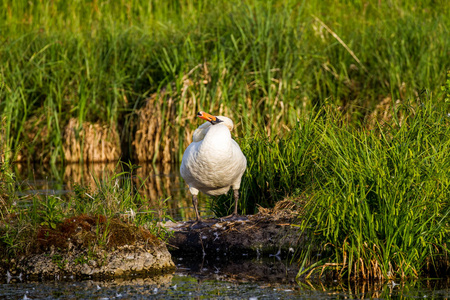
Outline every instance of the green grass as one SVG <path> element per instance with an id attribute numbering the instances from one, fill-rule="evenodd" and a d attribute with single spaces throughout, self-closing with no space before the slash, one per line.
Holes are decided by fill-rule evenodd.
<path id="1" fill-rule="evenodd" d="M 287 196 L 307 201 L 303 218 L 298 223 L 310 236 L 313 248 L 302 253 L 302 276 L 319 274 L 322 269 L 335 269 L 335 276 L 367 279 L 418 276 L 448 271 L 449 219 L 449 145 L 448 102 L 441 101 L 440 88 L 445 84 L 448 99 L 450 86 L 445 76 L 450 67 L 449 52 L 450 4 L 446 1 L 347 1 L 337 4 L 333 1 L 163 1 L 41 1 L 34 3 L 22 0 L 0 3 L 0 72 L 1 154 L 7 164 L 15 158 L 20 150 L 25 159 L 52 162 L 64 161 L 62 133 L 70 118 L 118 125 L 125 153 L 129 153 L 135 129 L 136 112 L 153 93 L 165 92 L 156 101 L 156 109 L 162 110 L 161 131 L 171 130 L 173 163 L 180 162 L 186 136 L 199 122 L 193 122 L 197 110 L 232 116 L 237 126 L 235 135 L 248 159 L 248 170 L 243 180 L 241 212 L 252 213 L 257 205 L 270 206 Z M 56 198 L 41 199 L 19 214 L 19 227 L 3 226 L 3 241 L 13 250 L 25 247 L 19 242 L 36 224 L 45 223 L 51 226 L 71 210 L 107 214 L 142 209 L 142 199 L 124 182 L 122 191 L 116 189 L 115 182 L 106 180 L 106 186 L 99 181 L 99 190 L 90 201 L 81 187 L 76 201 L 67 206 L 57 205 Z M 13 201 L 7 197 L 14 191 L 14 179 L 2 163 L 2 218 L 11 213 Z M 371 124 L 374 112 L 387 111 L 391 117 Z M 159 160 L 163 148 L 148 160 Z M 225 209 L 219 205 L 218 214 Z"/>
<path id="2" fill-rule="evenodd" d="M 347 123 L 337 110 L 327 109 L 299 121 L 297 127 L 283 137 L 270 139 L 260 136 L 240 142 L 248 161 L 248 168 L 243 181 L 242 211 L 251 213 L 256 204 L 273 205 L 276 201 L 287 197 L 299 202 L 304 212 L 296 223 L 309 237 L 308 242 L 310 246 L 299 250 L 300 261 L 304 262 L 298 278 L 317 276 L 324 270 L 337 277 L 356 278 L 370 280 L 401 278 L 416 278 L 422 276 L 444 276 L 450 268 L 449 254 L 450 232 L 450 121 L 447 102 L 426 94 L 393 110 L 389 113 L 399 117 L 372 130 L 361 129 Z M 223 201 L 223 197 L 218 199 L 219 207 Z M 218 208 L 219 215 L 224 213 Z"/>
<path id="3" fill-rule="evenodd" d="M 314 109 L 330 103 L 341 107 L 355 123 L 364 123 L 365 118 L 381 100 L 387 97 L 403 100 L 414 98 L 424 87 L 434 92 L 444 83 L 446 70 L 450 68 L 448 57 L 450 4 L 446 1 L 388 1 L 374 2 L 350 1 L 338 4 L 333 1 L 300 1 L 270 2 L 251 0 L 242 2 L 210 1 L 122 1 L 30 2 L 22 1 L 3 1 L 0 12 L 0 111 L 6 119 L 6 141 L 11 157 L 21 146 L 27 159 L 55 162 L 64 160 L 62 133 L 71 116 L 87 122 L 118 123 L 126 147 L 131 147 L 134 113 L 152 93 L 165 90 L 167 95 L 158 103 L 162 108 L 169 97 L 175 100 L 174 112 L 162 120 L 166 127 L 172 126 L 176 138 L 173 162 L 181 160 L 185 129 L 195 128 L 198 124 L 184 123 L 199 110 L 224 113 L 236 119 L 238 136 L 249 136 L 260 130 L 269 135 L 295 127 L 298 118 Z"/>
<path id="4" fill-rule="evenodd" d="M 430 260 L 449 253 L 444 244 L 449 243 L 449 180 L 448 167 L 450 163 L 448 154 L 449 148 L 448 138 L 450 134 L 448 121 L 443 118 L 424 117 L 419 109 L 418 115 L 410 119 L 411 123 L 391 132 L 381 132 L 379 136 L 374 134 L 358 133 L 345 129 L 340 131 L 332 130 L 325 132 L 323 141 L 325 148 L 334 159 L 327 158 L 326 163 L 319 163 L 322 167 L 322 175 L 326 178 L 319 192 L 314 195 L 310 214 L 314 217 L 312 229 L 325 239 L 324 252 L 330 251 L 331 261 L 341 263 L 339 269 L 347 274 L 371 279 L 394 277 L 418 277 L 426 263 L 434 264 Z"/>
<path id="5" fill-rule="evenodd" d="M 15 180 L 10 168 L 6 166 L 1 170 L 0 179 L 2 185 L 0 191 L 0 248 L 2 253 L 0 260 L 11 259 L 21 255 L 33 253 L 39 243 L 38 232 L 54 230 L 58 232 L 60 224 L 67 223 L 68 218 L 78 218 L 82 219 L 86 216 L 104 220 L 97 222 L 106 223 L 106 230 L 109 222 L 117 220 L 146 229 L 156 236 L 162 239 L 168 238 L 169 233 L 157 223 L 171 218 L 166 214 L 167 206 L 162 202 L 159 208 L 150 207 L 148 199 L 139 191 L 144 187 L 145 180 L 134 175 L 134 170 L 138 167 L 132 164 L 122 163 L 117 166 L 114 174 L 105 173 L 102 178 L 94 178 L 97 186 L 93 190 L 75 183 L 73 192 L 66 196 L 36 194 L 20 196 L 16 193 L 19 183 Z M 97 234 L 94 243 L 99 246 L 104 245 L 107 238 L 108 230 Z"/>

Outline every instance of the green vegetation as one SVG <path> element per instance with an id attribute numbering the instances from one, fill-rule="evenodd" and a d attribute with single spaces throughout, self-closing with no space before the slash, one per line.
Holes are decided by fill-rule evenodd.
<path id="1" fill-rule="evenodd" d="M 445 73 L 450 67 L 448 58 L 450 18 L 450 6 L 447 1 L 348 1 L 338 4 L 333 1 L 193 1 L 74 1 L 31 2 L 21 1 L 2 1 L 0 12 L 0 112 L 6 118 L 5 139 L 7 158 L 21 149 L 21 160 L 64 161 L 63 132 L 70 119 L 118 125 L 122 142 L 122 155 L 133 156 L 132 144 L 135 128 L 135 113 L 153 93 L 163 92 L 162 96 L 156 99 L 155 109 L 161 113 L 160 135 L 170 131 L 173 162 L 180 161 L 186 137 L 196 125 L 195 112 L 201 110 L 225 114 L 236 120 L 238 136 L 252 136 L 258 129 L 269 135 L 292 128 L 303 114 L 329 103 L 336 105 L 355 123 L 362 123 L 380 101 L 387 98 L 403 100 L 415 98 L 424 87 L 435 92 L 445 80 Z M 160 150 L 147 159 L 159 159 L 164 148 L 162 144 Z"/>
<path id="2" fill-rule="evenodd" d="M 74 238 L 70 234 L 78 232 L 76 226 L 82 228 L 91 226 L 94 233 L 86 247 L 112 247 L 117 243 L 116 239 L 121 241 L 128 238 L 125 233 L 136 234 L 126 226 L 134 225 L 140 228 L 144 228 L 150 233 L 162 239 L 167 238 L 168 232 L 157 223 L 171 217 L 165 216 L 165 207 L 158 211 L 149 207 L 149 201 L 140 191 L 145 180 L 132 175 L 136 166 L 123 163 L 123 166 L 118 165 L 116 174 L 105 174 L 103 178 L 96 178 L 97 188 L 92 191 L 84 187 L 76 186 L 73 193 L 67 196 L 45 195 L 41 194 L 18 196 L 14 189 L 17 182 L 12 181 L 8 191 L 4 185 L 0 191 L 0 247 L 2 255 L 0 259 L 13 258 L 20 254 L 26 254 L 33 253 L 47 247 L 41 243 L 46 240 L 49 244 L 59 244 L 63 245 Z M 3 181 L 8 175 L 9 169 L 3 168 L 0 179 Z M 118 228 L 122 231 L 120 233 L 111 233 Z M 119 237 L 112 238 L 113 234 Z"/>
<path id="3" fill-rule="evenodd" d="M 332 109 L 327 109 L 299 121 L 297 127 L 284 137 L 272 140 L 260 136 L 240 142 L 248 159 L 249 168 L 243 182 L 243 208 L 254 207 L 255 203 L 269 205 L 287 196 L 297 202 L 303 211 L 297 225 L 309 236 L 310 249 L 305 249 L 299 255 L 303 264 L 298 276 L 305 277 L 316 276 L 331 269 L 334 276 L 365 279 L 410 278 L 422 276 L 441 276 L 450 270 L 449 249 L 450 239 L 450 129 L 449 104 L 425 94 L 413 102 L 408 102 L 390 110 L 392 121 L 371 130 L 358 129 L 348 124 Z"/>
<path id="4" fill-rule="evenodd" d="M 241 212 L 252 213 L 257 205 L 270 206 L 287 197 L 298 204 L 302 212 L 297 224 L 309 237 L 310 245 L 297 254 L 302 265 L 298 278 L 320 277 L 325 274 L 342 277 L 370 280 L 403 278 L 417 278 L 421 276 L 442 276 L 450 271 L 450 163 L 450 123 L 448 94 L 450 90 L 450 71 L 448 79 L 443 89 L 444 97 L 424 93 L 414 101 L 408 101 L 386 109 L 386 116 L 370 130 L 350 124 L 344 114 L 332 105 L 299 120 L 294 128 L 283 136 L 269 138 L 260 132 L 251 138 L 240 139 L 239 142 L 248 160 L 248 169 L 243 178 Z M 233 199 L 230 194 L 216 198 L 213 208 L 218 215 L 226 215 Z"/>
<path id="5" fill-rule="evenodd" d="M 299 255 L 302 266 L 298 276 L 316 276 L 323 270 L 333 269 L 337 277 L 373 279 L 400 278 L 449 273 L 449 193 L 450 139 L 448 109 L 450 82 L 445 76 L 450 67 L 449 52 L 450 5 L 448 1 L 315 1 L 137 1 L 30 1 L 20 0 L 0 3 L 0 52 L 1 172 L 1 245 L 12 254 L 26 250 L 25 240 L 39 225 L 53 228 L 69 215 L 86 214 L 111 216 L 127 212 L 135 222 L 157 230 L 152 210 L 138 194 L 129 176 L 98 180 L 98 190 L 92 193 L 79 186 L 72 201 L 64 202 L 55 197 L 31 200 L 21 208 L 14 196 L 14 177 L 8 170 L 8 163 L 16 159 L 56 162 L 64 160 L 64 132 L 71 119 L 78 119 L 77 128 L 87 121 L 117 128 L 124 158 L 133 158 L 139 111 L 149 103 L 153 145 L 150 160 L 165 160 L 174 163 L 179 162 L 190 135 L 197 126 L 196 111 L 201 110 L 231 117 L 235 121 L 237 138 L 248 159 L 248 170 L 243 181 L 241 211 L 252 214 L 257 204 L 270 206 L 287 196 L 305 203 L 299 225 L 310 237 L 312 247 Z M 218 198 L 217 213 L 225 215 L 223 202 L 229 201 L 229 195 Z M 76 127 L 80 145 L 85 142 Z"/>

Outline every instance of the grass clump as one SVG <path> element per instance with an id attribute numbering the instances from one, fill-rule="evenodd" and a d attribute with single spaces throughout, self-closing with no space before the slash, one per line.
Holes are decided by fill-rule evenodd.
<path id="1" fill-rule="evenodd" d="M 298 278 L 318 276 L 324 271 L 337 277 L 356 278 L 370 280 L 402 278 L 417 278 L 424 275 L 433 276 L 444 276 L 450 268 L 449 254 L 450 220 L 450 119 L 447 114 L 448 104 L 425 93 L 415 101 L 407 102 L 391 108 L 390 117 L 392 121 L 369 130 L 348 124 L 339 111 L 331 107 L 298 122 L 298 126 L 282 137 L 270 139 L 257 137 L 242 141 L 241 146 L 248 159 L 248 169 L 243 182 L 243 193 L 245 205 L 275 201 L 287 196 L 305 203 L 301 217 L 297 223 L 309 236 L 309 245 L 300 254 L 302 265 Z"/>
<path id="2" fill-rule="evenodd" d="M 321 181 L 320 188 L 312 197 L 308 213 L 311 218 L 307 227 L 314 231 L 314 240 L 321 242 L 322 251 L 327 257 L 321 264 L 332 262 L 331 266 L 337 268 L 340 276 L 357 277 L 368 279 L 418 277 L 426 269 L 433 272 L 440 271 L 441 263 L 449 266 L 447 245 L 450 231 L 449 180 L 448 166 L 450 165 L 449 148 L 450 129 L 448 120 L 438 108 L 431 106 L 427 108 L 408 108 L 416 113 L 406 119 L 404 125 L 369 133 L 356 131 L 349 128 L 339 128 L 331 125 L 322 135 L 323 150 L 327 152 L 326 160 L 317 161 L 321 166 Z"/>
<path id="3" fill-rule="evenodd" d="M 2 198 L 0 226 L 0 246 L 3 262 L 18 256 L 48 250 L 52 246 L 56 250 L 60 249 L 70 251 L 73 246 L 83 249 L 111 248 L 134 242 L 138 240 L 152 241 L 158 238 L 163 239 L 167 238 L 168 232 L 157 223 L 165 218 L 165 207 L 158 211 L 149 207 L 147 199 L 138 192 L 144 181 L 133 176 L 137 166 L 123 163 L 122 171 L 114 174 L 105 174 L 103 178 L 94 178 L 97 185 L 95 191 L 83 186 L 75 185 L 74 192 L 67 197 L 52 195 L 32 195 L 18 197 L 13 191 L 2 191 L 8 198 Z"/>

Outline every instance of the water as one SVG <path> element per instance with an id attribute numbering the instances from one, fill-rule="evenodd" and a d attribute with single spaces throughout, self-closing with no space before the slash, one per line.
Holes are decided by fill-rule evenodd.
<path id="1" fill-rule="evenodd" d="M 143 299 L 282 299 L 435 299 L 450 299 L 450 293 L 449 284 L 436 281 L 411 282 L 395 285 L 391 283 L 358 285 L 331 283 L 284 283 L 244 280 L 238 281 L 220 273 L 206 277 L 199 274 L 188 274 L 184 271 L 178 271 L 173 274 L 142 278 L 130 278 L 99 281 L 93 280 L 75 281 L 66 279 L 41 282 L 20 282 L 0 283 L 0 298 L 5 299 Z"/>
<path id="2" fill-rule="evenodd" d="M 141 279 L 105 281 L 90 281 L 71 282 L 67 281 L 51 282 L 38 282 L 7 284 L 0 285 L 0 297 L 11 299 L 52 299 L 56 298 L 63 299 L 131 299 L 152 298 L 168 299 L 191 298 L 205 299 L 209 298 L 224 299 L 238 298 L 255 299 L 300 298 L 302 293 L 299 289 L 288 286 L 271 286 L 255 283 L 234 283 L 211 279 L 203 280 L 190 276 L 185 276 L 181 274 L 168 275 L 170 276 Z M 308 297 L 314 295 L 321 297 L 327 296 L 322 292 L 304 293 Z"/>
<path id="3" fill-rule="evenodd" d="M 290 286 L 269 286 L 256 283 L 241 283 L 225 282 L 220 280 L 210 279 L 204 280 L 181 274 L 172 274 L 174 275 L 161 276 L 150 278 L 143 278 L 128 280 L 100 281 L 86 281 L 72 282 L 68 281 L 50 282 L 38 282 L 7 284 L 0 285 L 0 297 L 5 297 L 9 299 L 50 299 L 58 298 L 61 299 L 131 299 L 154 298 L 164 299 L 195 298 L 217 298 L 226 299 L 235 298 L 256 299 L 297 298 L 300 294 L 298 290 L 294 289 Z"/>
<path id="4" fill-rule="evenodd" d="M 62 197 L 69 194 L 73 189 L 75 184 L 80 184 L 83 186 L 89 187 L 92 191 L 96 191 L 96 183 L 94 177 L 98 180 L 109 178 L 122 171 L 122 167 L 116 163 L 99 163 L 88 165 L 72 164 L 62 167 L 58 167 L 46 165 L 37 165 L 29 166 L 17 164 L 13 166 L 17 181 L 19 184 L 19 195 L 24 203 L 36 194 L 45 195 L 56 195 Z M 195 214 L 192 204 L 191 197 L 187 190 L 186 186 L 179 173 L 179 166 L 172 165 L 168 164 L 164 165 L 154 165 L 147 163 L 142 163 L 140 168 L 135 171 L 136 180 L 140 179 L 145 180 L 143 185 L 139 192 L 149 200 L 150 204 L 156 207 L 161 207 L 162 201 L 167 200 L 168 210 L 167 212 L 170 217 L 176 220 L 189 220 L 195 218 Z M 205 218 L 214 216 L 208 208 L 208 198 L 201 194 L 199 197 L 199 211 Z"/>
<path id="5" fill-rule="evenodd" d="M 432 280 L 401 283 L 367 284 L 356 284 L 344 282 L 295 282 L 295 276 L 299 267 L 273 257 L 253 259 L 245 259 L 209 257 L 193 258 L 176 254 L 173 258 L 177 268 L 176 273 L 140 278 L 122 278 L 111 280 L 76 280 L 69 278 L 56 278 L 50 281 L 29 281 L 25 278 L 9 278 L 4 274 L 0 274 L 0 299 L 188 299 L 361 299 L 365 298 L 394 299 L 450 299 L 450 280 Z M 30 168 L 15 166 L 17 176 L 21 189 L 20 196 L 25 200 L 35 194 L 64 196 L 70 192 L 75 182 L 96 188 L 92 175 L 102 179 L 105 173 L 115 173 L 116 164 L 98 164 L 90 166 L 73 165 L 60 169 L 41 166 Z M 142 178 L 148 178 L 143 192 L 150 201 L 157 203 L 163 199 L 169 198 L 169 214 L 176 220 L 193 219 L 194 215 L 189 195 L 186 191 L 184 184 L 180 179 L 177 167 L 144 165 L 136 174 Z M 210 213 L 207 209 L 206 199 L 201 200 L 203 215 Z"/>

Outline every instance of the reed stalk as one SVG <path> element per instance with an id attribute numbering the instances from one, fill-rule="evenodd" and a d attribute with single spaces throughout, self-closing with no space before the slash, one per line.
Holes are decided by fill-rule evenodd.
<path id="1" fill-rule="evenodd" d="M 20 153 L 16 159 L 57 162 L 65 159 L 62 134 L 73 117 L 81 123 L 110 124 L 110 128 L 117 128 L 122 144 L 122 157 L 136 158 L 133 143 L 138 128 L 138 110 L 145 107 L 148 99 L 157 94 L 155 112 L 160 117 L 154 154 L 144 158 L 151 161 L 167 161 L 178 162 L 193 129 L 198 125 L 193 116 L 198 109 L 228 115 L 237 122 L 236 136 L 250 136 L 260 131 L 269 136 L 294 129 L 298 119 L 315 109 L 331 103 L 340 108 L 354 124 L 362 124 L 383 99 L 403 100 L 415 98 L 423 88 L 436 92 L 445 80 L 445 71 L 450 68 L 446 50 L 450 48 L 449 33 L 449 4 L 445 1 L 416 1 L 362 3 L 358 1 L 339 3 L 332 1 L 286 1 L 282 3 L 251 0 L 242 2 L 204 1 L 179 1 L 161 3 L 157 1 L 85 1 L 69 3 L 61 1 L 31 3 L 21 0 L 2 2 L 0 11 L 0 113 L 7 119 L 6 141 L 12 153 Z M 165 105 L 169 98 L 173 103 L 170 108 Z"/>

